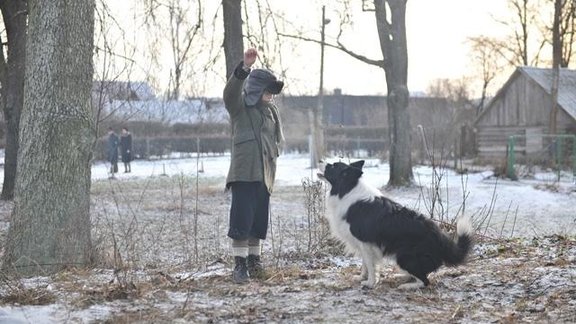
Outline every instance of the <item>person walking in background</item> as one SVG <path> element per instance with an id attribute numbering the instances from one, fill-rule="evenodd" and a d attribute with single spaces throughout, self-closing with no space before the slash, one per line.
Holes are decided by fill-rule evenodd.
<path id="1" fill-rule="evenodd" d="M 266 238 L 268 227 L 268 218 L 270 194 L 272 193 L 280 147 L 283 137 L 279 111 L 273 101 L 273 96 L 281 92 L 284 85 L 271 71 L 264 69 L 251 69 L 258 56 L 257 49 L 251 48 L 244 53 L 244 59 L 237 67 L 226 84 L 223 95 L 225 106 L 229 114 L 232 127 L 233 145 L 231 155 L 231 161 L 226 182 L 226 188 L 232 191 L 228 235 L 232 240 L 232 252 L 235 262 L 232 278 L 234 283 L 245 283 L 251 278 L 264 278 L 265 274 L 261 259 L 261 240 Z"/>
<path id="2" fill-rule="evenodd" d="M 132 160 L 132 134 L 128 131 L 127 127 L 123 127 L 121 132 L 120 141 L 120 145 L 121 157 L 123 164 L 124 162 L 125 173 L 131 173 L 131 167 L 130 163 Z"/>
<path id="3" fill-rule="evenodd" d="M 118 172 L 118 151 L 119 139 L 117 135 L 111 127 L 109 127 L 108 130 L 107 153 L 107 160 L 111 163 L 110 170 L 111 178 L 114 178 L 114 174 Z"/>

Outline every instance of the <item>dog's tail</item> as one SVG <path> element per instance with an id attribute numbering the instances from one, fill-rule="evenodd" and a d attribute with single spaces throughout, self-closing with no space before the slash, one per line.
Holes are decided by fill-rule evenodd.
<path id="1" fill-rule="evenodd" d="M 451 240 L 445 245 L 444 263 L 448 266 L 456 266 L 464 263 L 469 253 L 472 248 L 473 242 L 473 236 L 474 230 L 470 218 L 464 216 L 458 220 L 457 225 L 457 230 L 456 232 L 457 238 L 455 242 Z"/>

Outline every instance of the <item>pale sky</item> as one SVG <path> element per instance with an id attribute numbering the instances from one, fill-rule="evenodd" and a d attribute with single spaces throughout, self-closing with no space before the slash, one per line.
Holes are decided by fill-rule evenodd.
<path id="1" fill-rule="evenodd" d="M 491 14 L 497 14 L 506 8 L 506 0 L 408 0 L 407 5 L 406 19 L 408 48 L 408 85 L 411 92 L 425 91 L 430 82 L 435 79 L 444 78 L 456 79 L 473 72 L 469 58 L 469 50 L 465 42 L 468 36 L 495 35 L 503 32 L 502 27 L 491 18 Z M 342 88 L 343 92 L 349 94 L 376 94 L 385 92 L 385 78 L 383 70 L 360 62 L 333 49 L 326 49 L 324 89 Z M 381 58 L 373 13 L 363 13 L 365 19 L 356 21 L 357 33 L 350 39 L 358 44 L 351 48 L 373 54 L 371 58 Z M 327 30 L 336 36 L 337 30 L 333 31 L 328 24 Z"/>
<path id="2" fill-rule="evenodd" d="M 456 79 L 472 75 L 474 70 L 470 63 L 468 47 L 465 43 L 467 37 L 503 35 L 504 28 L 491 17 L 505 15 L 507 4 L 506 0 L 408 0 L 407 5 L 407 30 L 409 65 L 408 87 L 411 92 L 424 92 L 432 80 L 444 78 Z M 382 69 L 361 62 L 337 50 L 325 47 L 324 89 L 329 93 L 335 88 L 341 88 L 344 94 L 363 95 L 385 94 L 385 75 Z M 285 69 L 287 74 L 286 93 L 315 95 L 318 91 L 319 81 L 320 44 L 300 42 L 282 52 L 282 65 L 270 67 L 274 70 Z M 336 5 L 339 1 L 317 0 L 267 0 L 273 10 L 284 15 L 286 21 L 290 21 L 298 28 L 305 31 L 307 36 L 319 39 L 321 20 L 321 5 L 326 4 L 326 17 L 333 21 L 326 26 L 326 42 L 334 39 L 338 32 L 338 16 Z M 373 59 L 381 59 L 381 55 L 373 12 L 361 12 L 361 0 L 354 0 L 350 13 L 355 23 L 343 36 L 344 43 L 352 50 Z M 110 1 L 111 10 L 119 15 L 118 20 L 129 34 L 128 41 L 132 39 L 139 51 L 144 51 L 143 41 L 146 37 L 142 28 L 134 29 L 132 23 L 137 19 L 130 8 L 138 0 Z M 224 79 L 224 64 L 221 58 L 215 71 L 208 71 L 200 76 L 196 75 L 191 82 L 203 87 L 195 94 L 216 97 L 221 96 Z M 218 43 L 222 36 L 222 15 L 219 1 L 212 0 L 205 6 L 205 19 L 212 19 L 216 16 L 218 21 L 213 26 L 205 25 L 204 32 L 217 34 L 214 38 Z M 170 66 L 145 73 L 153 74 L 162 86 L 166 84 Z M 143 70 L 148 69 L 149 63 L 142 59 L 137 70 L 132 73 L 131 79 L 143 78 Z M 210 48 L 198 49 L 197 62 L 208 53 Z M 167 47 L 164 51 L 169 56 L 170 51 Z M 171 61 L 168 56 L 164 61 Z"/>
<path id="3" fill-rule="evenodd" d="M 475 36 L 496 36 L 503 33 L 503 27 L 494 21 L 491 15 L 498 15 L 507 9 L 506 0 L 409 0 L 407 11 L 407 24 L 409 48 L 409 81 L 411 90 L 425 90 L 430 81 L 437 78 L 457 78 L 473 72 L 470 65 L 469 49 L 465 42 L 468 37 Z"/>

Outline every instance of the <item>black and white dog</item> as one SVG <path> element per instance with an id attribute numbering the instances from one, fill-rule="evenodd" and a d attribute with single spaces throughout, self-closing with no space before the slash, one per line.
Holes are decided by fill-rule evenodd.
<path id="1" fill-rule="evenodd" d="M 349 165 L 341 162 L 330 164 L 321 164 L 318 176 L 330 184 L 330 191 L 327 198 L 327 216 L 332 234 L 344 243 L 348 251 L 362 258 L 362 287 L 373 288 L 377 282 L 377 266 L 385 258 L 394 262 L 412 277 L 416 279 L 415 282 L 403 284 L 399 288 L 403 289 L 420 288 L 429 284 L 428 274 L 437 270 L 441 265 L 456 266 L 464 263 L 472 247 L 473 229 L 469 218 L 462 218 L 457 223 L 457 240 L 451 239 L 431 220 L 413 210 L 408 209 L 385 197 L 380 191 L 364 182 L 362 178 L 364 161 L 358 161 Z"/>

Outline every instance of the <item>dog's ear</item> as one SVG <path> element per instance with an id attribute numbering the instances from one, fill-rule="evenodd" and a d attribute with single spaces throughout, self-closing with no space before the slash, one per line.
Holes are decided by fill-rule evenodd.
<path id="1" fill-rule="evenodd" d="M 361 171 L 361 165 L 360 168 L 356 167 L 353 167 L 351 164 L 351 167 L 346 168 L 346 169 L 344 172 L 345 176 L 352 176 L 355 178 L 360 178 L 363 173 L 362 169 Z"/>
<path id="2" fill-rule="evenodd" d="M 364 160 L 361 160 L 350 164 L 350 166 L 355 167 L 353 168 L 357 168 L 361 170 L 362 170 L 363 166 L 365 162 Z"/>

